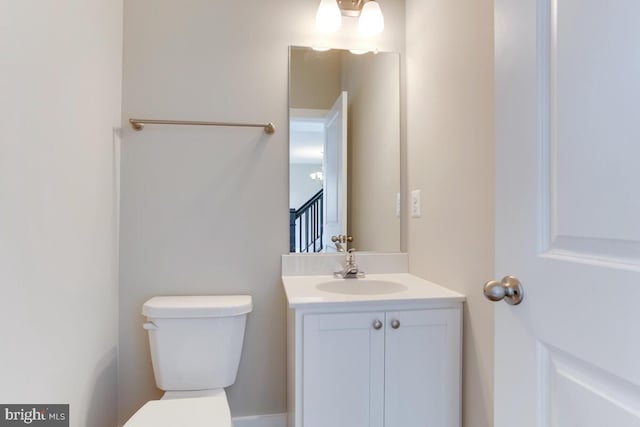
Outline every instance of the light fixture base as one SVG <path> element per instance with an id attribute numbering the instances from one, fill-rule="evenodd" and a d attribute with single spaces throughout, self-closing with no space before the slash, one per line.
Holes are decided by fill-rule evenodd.
<path id="1" fill-rule="evenodd" d="M 361 13 L 363 7 L 366 1 L 364 0 L 337 0 L 338 5 L 343 16 L 352 17 L 359 17 Z"/>

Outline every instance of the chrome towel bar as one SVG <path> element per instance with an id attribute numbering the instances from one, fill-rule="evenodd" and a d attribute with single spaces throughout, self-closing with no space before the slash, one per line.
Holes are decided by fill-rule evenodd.
<path id="1" fill-rule="evenodd" d="M 149 124 L 152 125 L 178 125 L 201 126 L 214 126 L 237 127 L 258 127 L 263 128 L 264 132 L 269 135 L 275 133 L 275 127 L 273 123 L 261 124 L 240 123 L 224 122 L 191 121 L 170 120 L 138 119 L 130 118 L 129 122 L 134 130 L 139 131 L 143 130 L 145 125 Z"/>

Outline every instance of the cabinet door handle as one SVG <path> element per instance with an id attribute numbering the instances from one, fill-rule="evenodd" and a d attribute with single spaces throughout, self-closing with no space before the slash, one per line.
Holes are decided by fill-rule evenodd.
<path id="1" fill-rule="evenodd" d="M 376 330 L 378 330 L 382 328 L 383 324 L 380 320 L 375 320 L 373 323 L 373 328 Z"/>
<path id="2" fill-rule="evenodd" d="M 394 319 L 393 321 L 392 319 L 391 325 L 393 329 L 398 329 L 400 326 L 400 321 L 396 319 Z"/>

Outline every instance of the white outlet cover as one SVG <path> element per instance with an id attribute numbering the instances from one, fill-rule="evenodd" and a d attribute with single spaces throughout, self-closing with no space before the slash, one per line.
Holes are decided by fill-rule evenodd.
<path id="1" fill-rule="evenodd" d="M 399 192 L 397 193 L 396 202 L 396 216 L 399 217 L 400 217 L 401 211 L 401 197 Z"/>
<path id="2" fill-rule="evenodd" d="M 420 218 L 421 216 L 421 191 L 419 190 L 413 190 L 411 193 L 411 214 L 412 218 Z"/>

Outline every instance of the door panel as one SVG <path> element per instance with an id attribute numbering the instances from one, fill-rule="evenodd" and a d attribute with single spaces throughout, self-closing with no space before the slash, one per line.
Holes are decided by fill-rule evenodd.
<path id="1" fill-rule="evenodd" d="M 334 235 L 346 234 L 347 226 L 347 111 L 347 103 L 348 93 L 343 91 L 337 99 L 329 112 L 325 121 L 325 139 L 323 159 L 324 179 L 323 178 L 324 216 L 325 220 L 323 238 L 323 246 L 329 251 L 335 251 L 335 246 L 330 239 Z"/>
<path id="2" fill-rule="evenodd" d="M 383 427 L 384 388 L 384 328 L 377 330 L 371 325 L 377 320 L 384 321 L 384 313 L 341 313 L 333 314 L 304 315 L 303 370 L 303 427 Z"/>
<path id="3" fill-rule="evenodd" d="M 640 389 L 623 379 L 614 376 L 605 371 L 577 359 L 557 349 L 546 347 L 541 347 L 542 372 L 547 383 L 546 387 L 552 390 L 542 408 L 542 419 L 546 421 L 543 425 L 560 426 L 593 427 L 612 426 L 619 427 L 638 427 L 638 405 L 640 401 Z"/>
<path id="4" fill-rule="evenodd" d="M 543 2 L 541 7 L 548 8 L 547 17 L 538 24 L 540 36 L 547 35 L 547 39 L 540 47 L 541 56 L 548 59 L 549 71 L 542 70 L 541 75 L 548 74 L 540 88 L 542 99 L 548 93 L 548 101 L 540 113 L 548 118 L 549 128 L 541 142 L 548 154 L 550 184 L 548 188 L 549 209 L 550 249 L 561 251 L 580 258 L 601 257 L 617 262 L 638 264 L 640 260 L 640 227 L 628 227 L 640 217 L 640 197 L 633 197 L 640 177 L 637 159 L 631 155 L 640 140 L 636 102 L 640 97 L 640 45 L 637 41 L 640 36 L 635 15 L 638 11 L 637 0 L 563 0 Z"/>
<path id="5" fill-rule="evenodd" d="M 386 319 L 385 404 L 385 427 L 430 427 L 435 426 L 460 427 L 460 352 L 461 348 L 460 319 L 460 310 L 420 310 L 413 311 L 390 312 L 386 314 Z M 396 320 L 400 322 L 398 328 L 394 329 L 391 323 Z"/>
<path id="6" fill-rule="evenodd" d="M 640 285 L 640 169 L 637 165 L 640 154 L 640 108 L 637 100 L 640 93 L 640 28 L 635 17 L 640 16 L 640 3 L 632 0 L 495 0 L 496 44 L 496 129 L 497 167 L 496 269 L 498 276 L 517 275 L 525 287 L 525 300 L 517 306 L 496 305 L 495 427 L 543 427 L 640 426 L 640 342 L 638 338 Z"/>

